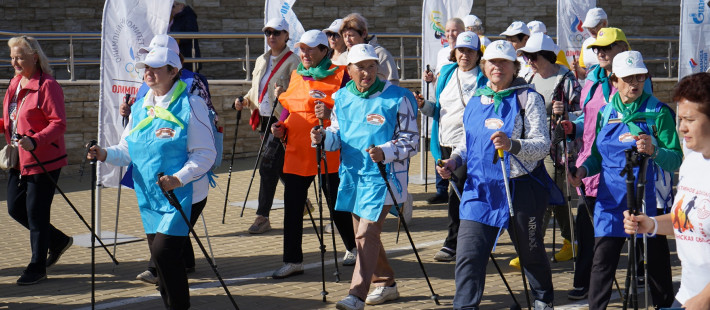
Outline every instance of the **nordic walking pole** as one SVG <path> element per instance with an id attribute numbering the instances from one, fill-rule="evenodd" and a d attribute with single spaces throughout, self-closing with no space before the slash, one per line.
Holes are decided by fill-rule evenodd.
<path id="1" fill-rule="evenodd" d="M 513 208 L 512 197 L 509 184 L 509 179 L 507 173 L 506 166 L 505 168 L 504 151 L 501 149 L 497 149 L 497 153 L 500 160 L 502 171 L 503 177 L 509 209 L 510 218 L 509 223 L 510 232 L 512 233 L 515 244 L 517 244 L 520 250 L 521 245 L 519 241 L 517 230 L 514 222 L 515 216 Z M 520 255 L 519 258 L 522 266 L 521 271 L 528 309 L 531 310 L 531 306 L 528 288 L 525 273 L 525 265 L 523 261 L 522 255 Z"/>
<path id="2" fill-rule="evenodd" d="M 97 179 L 96 175 L 97 169 L 97 161 L 95 156 L 90 162 L 91 168 L 91 224 L 92 232 L 95 232 L 96 222 L 96 217 L 95 213 L 96 205 L 96 187 Z M 95 267 L 95 249 L 96 237 L 95 233 L 92 233 L 91 240 L 91 304 L 92 310 L 95 309 L 95 276 L 96 272 Z M 92 146 L 97 144 L 97 140 L 91 140 L 87 146 L 87 153 Z"/>
<path id="3" fill-rule="evenodd" d="M 239 126 L 242 110 L 238 110 L 236 116 L 236 125 L 234 135 L 230 164 L 228 172 L 228 181 L 226 189 L 224 204 L 223 211 L 222 224 L 225 224 L 225 220 L 226 212 L 228 201 L 228 197 L 231 181 L 232 172 L 235 153 Z M 244 98 L 241 96 L 238 98 L 240 102 L 243 102 Z"/>
<path id="4" fill-rule="evenodd" d="M 428 159 L 426 156 L 426 150 L 428 150 L 427 145 L 430 144 L 429 140 L 429 117 L 424 115 L 423 116 L 425 119 L 425 134 L 424 139 L 425 143 L 423 147 L 425 149 L 424 154 L 425 158 L 424 159 L 425 166 L 424 173 L 424 180 L 425 192 L 428 192 Z M 426 81 L 426 100 L 430 100 L 430 86 L 431 82 Z M 429 63 L 426 66 L 426 71 L 427 73 L 431 72 Z M 399 228 L 398 226 L 397 243 L 398 242 L 399 232 Z"/>
<path id="5" fill-rule="evenodd" d="M 58 185 L 56 181 L 52 178 L 42 163 L 34 152 L 33 150 L 29 152 L 42 170 L 48 177 L 53 184 L 56 189 L 61 195 L 79 218 L 90 231 L 93 236 L 105 250 L 115 265 L 118 265 L 119 263 L 111 253 L 100 238 L 95 233 L 93 229 L 90 225 L 72 203 Z M 16 133 L 16 139 L 20 139 L 23 137 Z"/>
<path id="6" fill-rule="evenodd" d="M 323 212 L 322 203 L 323 185 L 321 177 L 322 149 L 322 142 L 316 145 L 317 174 L 319 186 L 318 191 L 318 199 L 317 201 L 319 209 L 320 217 L 319 215 L 320 232 L 321 236 L 320 241 L 321 272 L 322 278 L 322 289 L 321 293 L 323 302 L 326 302 L 326 297 L 328 293 L 325 286 L 325 264 L 324 266 L 326 247 L 323 238 L 324 238 L 323 231 L 323 218 L 322 214 Z M 316 130 L 320 129 L 322 125 L 315 127 Z M 321 124 L 324 122 L 319 119 L 319 123 Z M 337 258 L 335 264 L 337 267 Z"/>
<path id="7" fill-rule="evenodd" d="M 235 309 L 240 310 L 236 302 L 232 296 L 227 286 L 216 267 L 210 258 L 205 248 L 192 226 L 189 219 L 186 215 L 182 207 L 174 193 L 173 190 L 167 191 L 159 184 L 160 189 L 171 205 L 177 209 L 182 217 L 190 232 L 200 248 L 207 261 L 208 262 L 225 291 Z M 163 175 L 164 177 L 164 172 L 160 172 L 157 176 L 158 182 Z"/>
<path id="8" fill-rule="evenodd" d="M 569 164 L 568 166 L 569 158 L 569 151 L 567 139 L 564 133 L 564 127 L 562 129 L 563 137 L 562 141 L 563 145 L 563 150 L 565 161 L 564 165 L 565 171 L 565 177 L 563 181 L 565 182 L 567 198 L 567 204 L 569 216 L 568 216 L 570 228 L 570 234 L 572 249 L 573 262 L 576 262 L 577 255 L 576 254 L 576 246 L 575 239 L 574 220 L 571 199 L 571 190 L 569 182 L 566 177 L 569 172 Z M 557 126 L 562 127 L 561 120 L 565 118 L 566 112 L 566 107 L 564 104 L 564 94 L 562 94 L 561 99 L 563 106 L 563 115 L 558 122 Z M 573 270 L 576 270 L 576 264 L 573 264 Z"/>
<path id="9" fill-rule="evenodd" d="M 213 262 L 215 266 L 217 266 L 214 254 L 212 248 L 210 239 L 207 228 L 206 222 L 203 214 L 201 213 L 200 212 L 200 216 L 202 220 L 203 226 L 205 233 L 205 235 L 210 253 L 212 262 Z"/>
<path id="10" fill-rule="evenodd" d="M 412 238 L 407 224 L 404 220 L 402 211 L 397 202 L 393 191 L 388 181 L 386 169 L 384 163 L 378 162 L 377 164 L 380 174 L 383 179 L 386 186 L 388 192 L 392 200 L 393 205 L 396 209 L 401 222 L 412 247 L 414 253 L 416 257 L 424 275 L 429 288 L 432 294 L 430 298 L 433 299 L 436 305 L 440 305 L 438 298 L 439 296 L 435 293 L 431 284 L 427 273 L 422 262 Z M 367 150 L 374 148 L 375 146 L 373 143 Z"/>
<path id="11" fill-rule="evenodd" d="M 628 240 L 628 264 L 626 282 L 626 297 L 624 300 L 623 309 L 627 309 L 629 301 L 632 307 L 636 310 L 638 309 L 638 304 L 636 266 L 636 235 L 631 235 Z M 625 150 L 626 164 L 621 173 L 621 176 L 626 176 L 627 197 L 627 207 L 630 214 L 635 215 L 639 213 L 636 205 L 635 184 L 635 178 L 633 169 L 637 164 L 637 150 L 635 146 Z M 639 174 L 642 172 L 639 169 Z"/>
<path id="12" fill-rule="evenodd" d="M 265 143 L 268 138 L 272 121 L 274 117 L 273 114 L 278 103 L 278 97 L 273 101 L 271 113 L 267 122 L 266 128 L 264 134 L 255 162 L 248 188 L 245 197 L 240 215 L 240 217 L 243 217 L 244 212 L 248 198 L 250 190 L 252 186 L 256 171 L 259 165 L 261 156 Z"/>
<path id="13" fill-rule="evenodd" d="M 512 291 L 511 287 L 510 287 L 506 278 L 492 253 L 490 253 L 489 256 L 491 259 L 507 289 L 512 298 L 516 305 L 513 305 L 509 308 L 512 309 L 518 310 L 522 308 L 521 307 L 517 299 Z M 462 196 L 457 186 L 459 184 L 459 180 L 457 176 L 450 169 L 446 169 L 451 172 L 450 186 L 456 195 L 459 199 L 461 201 Z M 446 166 L 440 158 L 437 162 L 438 166 L 443 168 Z"/>
<path id="14" fill-rule="evenodd" d="M 646 213 L 645 201 L 645 188 L 647 181 L 646 179 L 648 164 L 650 157 L 643 153 L 638 152 L 639 161 L 639 168 L 636 193 L 636 209 L 638 214 L 638 208 L 642 208 L 642 212 Z M 647 241 L 646 234 L 643 234 L 643 240 L 642 238 L 643 246 L 643 259 L 642 263 L 644 268 L 644 279 L 648 279 L 646 262 L 647 256 Z M 648 285 L 644 285 L 644 290 L 645 308 L 648 309 Z"/>
<path id="15" fill-rule="evenodd" d="M 122 165 L 119 169 L 119 182 L 117 190 L 117 201 L 116 214 L 114 234 L 113 254 L 115 258 L 117 247 L 117 238 L 119 218 L 121 195 L 122 186 L 120 180 L 123 176 L 124 171 Z M 122 116 L 122 126 L 125 130 L 129 120 L 128 116 Z M 127 93 L 124 98 L 124 103 L 130 106 L 131 94 Z M 115 266 L 114 264 L 112 271 L 115 271 Z"/>

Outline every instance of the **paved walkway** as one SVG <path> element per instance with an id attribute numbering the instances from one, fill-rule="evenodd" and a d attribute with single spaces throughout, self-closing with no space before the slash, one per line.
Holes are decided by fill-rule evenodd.
<path id="1" fill-rule="evenodd" d="M 204 213 L 218 267 L 240 309 L 334 309 L 334 304 L 347 295 L 353 268 L 340 266 L 340 283 L 335 283 L 331 236 L 327 234 L 326 273 L 327 302 L 322 301 L 322 292 L 319 245 L 310 221 L 304 220 L 303 242 L 305 274 L 281 280 L 270 279 L 271 272 L 281 266 L 283 209 L 273 210 L 271 217 L 273 230 L 262 235 L 249 235 L 247 229 L 254 219 L 254 210 L 246 209 L 244 217 L 239 217 L 240 206 L 228 206 L 225 225 L 221 222 L 228 167 L 222 167 L 218 180 L 219 188 L 211 190 Z M 91 309 L 91 249 L 74 245 L 66 252 L 57 265 L 48 270 L 48 280 L 34 286 L 24 287 L 14 284 L 31 257 L 28 231 L 10 218 L 5 210 L 5 191 L 1 190 L 0 197 L 3 210 L 0 214 L 0 309 Z M 429 298 L 431 294 L 403 230 L 398 245 L 395 241 L 397 221 L 395 217 L 388 218 L 382 236 L 391 263 L 396 272 L 401 298 L 396 301 L 367 309 L 451 309 L 454 290 L 454 263 L 435 262 L 432 258 L 440 247 L 446 234 L 446 207 L 442 205 L 427 205 L 425 200 L 434 190 L 434 185 L 429 186 L 429 193 L 425 193 L 423 185 L 409 185 L 415 201 L 414 216 L 411 226 L 412 236 L 441 305 L 437 305 Z M 142 241 L 117 245 L 116 256 L 120 264 L 114 267 L 104 249 L 96 248 L 96 305 L 98 309 L 161 309 L 163 304 L 155 287 L 134 279 L 136 275 L 146 269 L 149 254 L 146 242 Z M 189 274 L 193 309 L 231 309 L 231 303 L 193 240 L 198 261 L 196 273 Z M 552 263 L 556 308 L 586 308 L 583 304 L 573 304 L 565 295 L 571 287 L 573 271 L 572 262 Z M 134 193 L 124 189 L 121 199 L 119 233 L 144 238 Z M 513 302 L 493 265 L 489 263 L 486 287 L 482 307 L 488 309 L 508 308 Z M 57 194 L 53 200 L 52 223 L 67 234 L 77 236 L 88 231 L 61 196 Z M 88 221 L 90 214 L 90 181 L 87 175 L 79 183 L 78 176 L 60 178 L 60 186 Z M 499 241 L 495 256 L 519 301 L 524 301 L 520 273 L 507 265 L 515 253 L 507 235 Z M 241 206 L 250 178 L 254 157 L 235 161 L 229 200 Z M 116 213 L 116 189 L 103 189 L 102 194 L 102 230 L 107 231 L 101 237 L 106 242 L 113 238 L 113 229 Z M 678 276 L 680 270 L 678 257 L 673 253 L 673 275 Z M 249 198 L 255 199 L 258 194 L 258 172 Z M 199 221 L 195 228 L 205 245 L 203 224 Z M 551 224 L 545 241 L 549 252 L 552 246 Z M 414 158 L 411 175 L 419 175 L 418 159 Z M 626 270 L 623 266 L 616 274 L 622 286 Z M 337 238 L 338 256 L 342 258 L 343 245 Z M 283 199 L 280 184 L 276 199 Z M 557 249 L 562 245 L 558 232 Z M 617 302 L 609 307 L 621 307 Z"/>

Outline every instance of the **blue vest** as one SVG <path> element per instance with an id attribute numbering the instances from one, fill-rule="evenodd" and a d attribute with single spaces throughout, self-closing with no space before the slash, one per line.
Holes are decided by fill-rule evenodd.
<path id="1" fill-rule="evenodd" d="M 341 141 L 339 174 L 340 180 L 336 205 L 336 210 L 350 212 L 371 221 L 377 221 L 383 209 L 387 193 L 386 185 L 380 174 L 376 163 L 372 161 L 369 155 L 365 150 L 371 145 L 380 145 L 392 140 L 398 123 L 398 112 L 400 103 L 403 97 L 407 97 L 413 105 L 416 102 L 410 91 L 401 87 L 390 85 L 376 98 L 365 99 L 354 95 L 344 87 L 333 95 L 336 109 Z M 393 186 L 393 191 L 401 193 L 401 186 L 397 182 L 396 175 L 407 171 L 392 171 L 392 164 L 387 165 L 388 178 Z"/>
<path id="2" fill-rule="evenodd" d="M 177 209 L 169 203 L 156 183 L 158 173 L 163 172 L 167 175 L 172 175 L 183 167 L 188 158 L 187 145 L 187 133 L 191 110 L 185 83 L 180 81 L 176 91 L 181 94 L 169 105 L 167 110 L 173 114 L 181 124 L 176 123 L 159 118 L 155 118 L 146 126 L 140 129 L 135 129 L 136 125 L 153 114 L 152 109 L 143 108 L 144 97 L 140 99 L 132 107 L 134 130 L 126 138 L 128 149 L 133 165 L 132 177 L 145 232 L 150 235 L 159 232 L 167 235 L 186 236 L 189 232 L 188 227 Z M 192 199 L 192 182 L 173 190 L 187 216 L 191 213 Z"/>
<path id="3" fill-rule="evenodd" d="M 626 159 L 624 151 L 636 145 L 627 125 L 622 123 L 605 123 L 597 134 L 596 146 L 602 158 L 602 166 L 594 214 L 595 237 L 628 237 L 623 228 L 623 211 L 628 210 L 627 201 L 626 177 L 619 176 L 626 163 Z M 653 160 L 649 159 L 646 178 L 645 199 L 647 216 L 656 216 L 655 173 L 655 165 Z M 610 119 L 618 118 L 618 114 L 611 104 L 606 104 L 599 113 L 608 114 Z M 634 121 L 645 133 L 652 135 L 646 122 L 642 120 Z M 645 111 L 651 97 L 639 107 L 639 111 Z M 639 167 L 634 167 L 634 175 L 638 176 Z"/>

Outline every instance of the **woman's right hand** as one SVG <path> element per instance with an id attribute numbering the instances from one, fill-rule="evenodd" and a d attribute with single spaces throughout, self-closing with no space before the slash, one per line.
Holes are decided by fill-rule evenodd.
<path id="1" fill-rule="evenodd" d="M 240 96 L 235 99 L 234 105 L 234 109 L 238 111 L 241 111 L 244 107 L 248 105 L 248 99 Z"/>
<path id="2" fill-rule="evenodd" d="M 628 209 L 623 212 L 624 216 L 624 229 L 627 234 L 631 235 L 635 234 L 648 233 L 653 231 L 655 225 L 653 220 L 648 216 L 644 214 L 634 215 L 630 215 Z"/>
<path id="3" fill-rule="evenodd" d="M 570 184 L 571 185 L 575 187 L 579 187 L 582 183 L 582 179 L 586 177 L 587 173 L 587 172 L 586 168 L 582 166 L 577 169 L 574 175 L 570 172 L 569 171 L 567 177 Z"/>
<path id="4" fill-rule="evenodd" d="M 287 90 L 279 84 L 275 84 L 274 94 L 275 98 L 278 98 L 280 95 L 281 94 Z"/>
<path id="5" fill-rule="evenodd" d="M 274 137 L 279 139 L 283 140 L 283 139 L 285 135 L 285 127 L 283 122 L 281 121 L 278 122 L 272 125 L 271 130 Z"/>
<path id="6" fill-rule="evenodd" d="M 456 164 L 455 160 L 449 159 L 445 159 L 447 160 L 442 160 L 443 166 L 436 165 L 436 169 L 437 173 L 444 179 L 448 179 L 451 178 L 452 173 L 456 168 Z"/>
<path id="7" fill-rule="evenodd" d="M 130 105 L 125 103 L 121 103 L 119 111 L 121 116 L 124 117 L 128 117 L 131 113 L 131 107 Z"/>
<path id="8" fill-rule="evenodd" d="M 431 71 L 424 71 L 423 76 L 423 80 L 424 78 L 425 82 L 430 83 L 433 81 L 434 77 L 433 72 Z"/>
<path id="9" fill-rule="evenodd" d="M 425 104 L 425 100 L 422 94 L 420 93 L 414 92 L 414 96 L 417 102 L 418 108 L 421 109 L 423 108 Z"/>
<path id="10" fill-rule="evenodd" d="M 316 145 L 320 143 L 322 139 L 325 134 L 323 129 L 321 128 L 316 129 L 316 127 L 313 127 L 310 133 L 311 141 L 313 145 Z"/>
<path id="11" fill-rule="evenodd" d="M 99 146 L 98 145 L 95 145 L 91 146 L 87 154 L 87 159 L 92 160 L 95 158 L 103 163 L 106 159 L 107 155 L 107 151 L 103 149 Z"/>

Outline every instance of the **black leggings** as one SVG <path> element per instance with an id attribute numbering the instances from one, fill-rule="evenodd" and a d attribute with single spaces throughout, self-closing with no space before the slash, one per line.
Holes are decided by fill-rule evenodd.
<path id="1" fill-rule="evenodd" d="M 186 268 L 194 268 L 196 264 L 195 263 L 195 259 L 193 247 L 188 235 L 184 248 L 182 252 L 182 259 L 184 264 Z M 192 205 L 190 217 L 191 226 L 194 227 L 199 217 L 203 210 L 206 205 L 206 198 L 202 201 Z M 155 265 L 155 264 L 151 257 L 149 261 L 148 270 L 154 275 L 158 274 Z"/>

